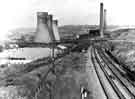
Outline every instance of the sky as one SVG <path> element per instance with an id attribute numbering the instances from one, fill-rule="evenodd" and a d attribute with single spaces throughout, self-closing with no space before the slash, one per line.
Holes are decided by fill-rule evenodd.
<path id="1" fill-rule="evenodd" d="M 0 35 L 1 37 L 5 35 L 7 31 L 17 28 L 34 27 L 36 27 L 36 12 L 38 11 L 42 11 L 47 12 L 54 15 L 54 19 L 58 19 L 59 21 L 59 25 L 63 25 L 74 24 L 74 25 L 79 24 L 90 24 L 92 25 L 99 24 L 99 8 L 100 2 L 103 2 L 104 4 L 104 8 L 107 9 L 107 24 L 118 25 L 135 25 L 135 11 L 134 13 L 135 5 L 135 0 L 1 0 L 0 3 L 0 22 L 1 30 L 0 28 L 1 33 Z"/>

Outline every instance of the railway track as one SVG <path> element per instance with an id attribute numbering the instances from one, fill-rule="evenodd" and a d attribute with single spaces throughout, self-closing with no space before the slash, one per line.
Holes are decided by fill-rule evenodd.
<path id="1" fill-rule="evenodd" d="M 134 84 L 133 82 L 135 79 L 134 74 L 135 76 L 135 74 L 132 70 L 131 72 L 127 67 L 129 66 L 126 66 L 121 62 L 114 57 L 110 52 L 108 53 L 105 51 L 103 54 L 104 56 L 108 58 L 109 62 L 113 65 L 115 65 L 115 68 L 116 66 L 119 70 L 123 70 L 126 74 L 127 75 L 129 76 L 126 76 L 126 79 L 131 83 L 132 83 L 132 84 L 135 88 L 135 82 Z M 120 66 L 117 66 L 118 65 Z M 129 79 L 129 77 L 130 77 L 130 78 Z"/>
<path id="2" fill-rule="evenodd" d="M 124 75 L 122 71 L 121 72 L 122 68 L 119 68 L 121 67 L 116 64 L 115 63 L 114 61 L 110 59 L 110 57 L 106 55 L 104 51 L 101 50 L 99 51 L 98 52 L 102 58 L 105 63 L 108 64 L 109 64 L 108 67 L 114 74 L 121 82 L 123 85 L 123 86 L 127 87 L 127 91 L 128 89 L 132 94 L 134 97 L 135 99 L 135 87 L 134 83 L 127 78 L 128 77 L 122 76 Z M 127 72 L 123 70 L 125 73 Z"/>
<path id="3" fill-rule="evenodd" d="M 91 55 L 93 66 L 94 64 L 95 71 L 97 74 L 97 76 L 99 80 L 101 86 L 106 97 L 106 99 L 122 99 L 118 96 L 120 95 L 117 95 L 116 89 L 115 91 L 112 85 L 111 85 L 109 80 L 107 79 L 110 78 L 106 76 L 99 63 L 98 64 L 96 57 L 95 59 L 94 49 L 92 49 L 91 52 L 92 55 Z"/>
<path id="4" fill-rule="evenodd" d="M 101 55 L 99 55 L 99 53 L 97 52 L 100 57 L 105 64 L 106 68 L 106 70 L 111 72 L 111 75 L 113 78 L 115 82 L 115 80 L 118 81 L 118 84 L 116 84 L 117 86 L 122 86 L 118 88 L 121 90 L 122 93 L 123 93 L 123 95 L 126 95 L 127 97 L 126 99 L 134 99 L 135 97 L 134 93 L 129 88 L 127 84 L 125 84 L 125 82 L 123 82 L 124 81 L 124 79 L 122 79 L 122 76 L 120 77 L 120 76 L 118 76 L 118 73 L 115 73 L 115 70 L 111 68 L 111 65 L 107 63 L 107 61 L 105 61 L 104 57 L 101 57 Z M 101 53 L 100 53 L 101 54 Z M 129 97 L 129 98 L 128 98 Z"/>
<path id="5" fill-rule="evenodd" d="M 106 87 L 105 87 L 103 82 L 101 78 L 100 79 L 100 74 L 97 67 L 96 68 L 96 63 L 94 59 L 94 55 L 92 55 L 93 52 L 91 48 L 91 57 L 92 63 L 94 66 L 95 71 L 96 73 L 101 86 L 106 98 L 107 99 L 109 99 L 109 95 L 108 95 Z"/>
<path id="6" fill-rule="evenodd" d="M 106 98 L 109 99 L 134 99 L 134 94 L 126 87 L 128 86 L 126 86 L 122 83 L 121 79 L 117 79 L 119 78 L 114 76 L 117 76 L 108 68 L 108 64 L 107 64 L 104 62 L 96 51 L 97 50 L 93 49 L 93 52 L 90 53 L 93 53 L 92 57 L 94 58 L 92 59 L 95 69 L 95 70 L 97 74 L 97 75 L 101 75 L 101 72 L 103 72 L 104 76 L 104 78 L 106 78 L 106 83 L 104 84 L 103 85 L 103 76 L 102 76 L 98 77 L 100 81 L 100 82 L 105 94 L 106 94 Z M 106 90 L 104 90 L 108 88 L 105 88 L 105 84 L 108 83 L 109 84 L 111 88 L 110 89 Z M 115 93 L 115 98 L 111 95 L 113 95 L 111 92 Z M 95 62 L 99 65 L 97 67 L 95 64 Z M 100 72 L 99 72 L 97 68 L 100 68 Z M 94 59 L 95 61 L 93 61 Z M 101 77 L 102 79 L 101 81 Z M 107 87 L 109 88 L 109 86 Z"/>
<path id="7" fill-rule="evenodd" d="M 134 78 L 135 72 L 131 71 L 128 67 L 127 69 L 128 65 L 127 67 L 123 62 L 119 60 L 114 56 L 113 56 L 111 52 L 107 51 L 105 52 L 109 55 L 109 59 L 110 57 L 113 61 L 113 63 L 117 63 L 122 70 L 125 71 L 128 76 L 128 79 L 131 81 L 135 81 L 135 76 Z"/>

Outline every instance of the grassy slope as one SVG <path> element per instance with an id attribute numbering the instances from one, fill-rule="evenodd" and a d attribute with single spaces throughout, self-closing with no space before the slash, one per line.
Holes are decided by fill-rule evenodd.
<path id="1" fill-rule="evenodd" d="M 71 54 L 66 56 L 63 58 L 58 62 L 56 62 L 56 70 L 57 78 L 51 82 L 53 82 L 52 90 L 54 91 L 52 91 L 53 95 L 51 95 L 55 97 L 55 99 L 79 99 L 80 97 L 80 85 L 88 86 L 87 85 L 86 76 L 87 76 L 85 72 L 85 67 L 86 57 L 81 53 L 71 53 Z M 41 93 L 43 95 L 38 95 L 41 97 L 38 99 L 43 99 L 44 95 Z"/>
<path id="2" fill-rule="evenodd" d="M 56 72 L 57 78 L 56 80 L 56 76 L 51 73 L 49 75 L 47 79 L 47 81 L 51 83 L 53 85 L 48 88 L 51 89 L 52 87 L 53 91 L 51 92 L 55 98 L 56 99 L 79 99 L 80 93 L 80 86 L 82 85 L 87 86 L 86 76 L 88 76 L 85 73 L 85 63 L 87 58 L 81 53 L 70 53 L 70 54 L 66 56 L 60 60 L 55 63 L 56 65 L 55 74 Z M 41 75 L 47 71 L 48 70 L 47 67 L 43 67 L 26 74 L 25 74 L 20 77 L 15 77 L 13 83 L 16 85 L 4 87 L 2 85 L 0 88 L 0 96 L 7 97 L 11 97 L 8 99 L 17 99 L 17 95 L 19 98 L 20 96 L 25 98 L 27 99 L 31 99 L 32 94 L 33 94 L 38 82 L 39 82 L 39 78 L 37 75 L 37 74 L 41 74 Z M 38 99 L 43 99 L 43 97 L 46 97 L 46 99 L 49 99 L 49 93 L 46 88 L 43 88 L 40 93 L 38 97 Z M 7 96 L 2 95 L 3 90 Z M 6 81 L 3 83 L 5 84 L 8 82 Z M 0 98 L 3 99 L 5 99 L 4 98 Z"/>
<path id="3" fill-rule="evenodd" d="M 116 57 L 125 63 L 128 67 L 129 68 L 132 70 L 134 70 L 135 68 L 135 43 L 133 42 L 116 42 L 118 43 L 113 43 L 114 47 L 113 53 L 114 53 Z M 127 41 L 134 41 L 135 37 L 135 31 L 133 30 L 126 29 L 124 30 L 114 31 L 116 32 L 112 33 L 112 36 L 116 39 L 123 39 Z"/>

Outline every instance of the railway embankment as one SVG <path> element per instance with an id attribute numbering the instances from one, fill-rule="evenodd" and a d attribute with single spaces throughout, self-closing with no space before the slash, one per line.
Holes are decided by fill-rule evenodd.
<path id="1" fill-rule="evenodd" d="M 125 41 L 117 42 L 112 42 L 112 49 L 111 51 L 113 55 L 127 66 L 127 68 L 131 70 L 131 71 L 135 71 L 135 41 L 134 43 L 135 35 L 135 31 L 133 30 L 125 29 L 127 30 L 123 30 L 115 31 L 116 32 L 112 34 L 112 37 L 116 39 L 122 39 Z"/>

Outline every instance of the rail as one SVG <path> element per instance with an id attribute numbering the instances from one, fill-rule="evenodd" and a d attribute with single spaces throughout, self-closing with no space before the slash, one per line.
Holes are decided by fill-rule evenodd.
<path id="1" fill-rule="evenodd" d="M 109 74 L 110 70 L 107 71 L 106 67 L 106 65 L 108 69 L 108 64 L 106 64 L 102 59 L 101 57 L 99 60 L 99 56 L 97 52 L 96 51 L 95 49 L 94 52 L 93 52 L 95 56 L 95 59 L 99 65 L 102 71 L 103 71 L 105 76 L 112 87 L 113 89 L 116 93 L 119 98 L 120 99 L 134 99 L 134 95 L 130 92 L 126 86 L 124 86 L 124 84 L 120 81 L 121 80 L 116 77 L 115 76 L 117 75 L 115 75 L 111 72 L 112 75 L 116 78 L 118 79 L 113 79 L 110 77 L 110 72 Z M 123 93 L 127 92 L 126 93 L 126 94 Z M 104 66 L 103 63 L 104 62 Z M 120 87 L 121 86 L 123 87 Z"/>
<path id="2" fill-rule="evenodd" d="M 115 65 L 110 64 L 109 62 L 110 62 L 108 58 L 103 55 L 104 52 L 100 50 L 97 51 L 101 58 L 108 68 L 112 73 L 114 75 L 115 79 L 117 79 L 123 87 L 126 92 L 133 98 L 130 99 L 134 98 L 133 99 L 135 98 L 135 92 L 134 94 L 135 90 L 134 92 L 130 87 L 132 86 L 133 87 L 131 83 L 129 82 L 124 80 L 126 79 L 119 73 L 121 72 L 117 70 Z M 130 85 L 128 84 L 130 83 Z M 114 69 L 114 67 L 115 67 L 115 68 Z"/>
<path id="3" fill-rule="evenodd" d="M 101 86 L 105 95 L 107 99 L 109 99 L 109 97 L 106 89 L 103 82 L 102 81 L 100 77 L 100 74 L 95 63 L 94 56 L 92 55 L 93 51 L 92 50 L 94 49 L 91 49 L 91 60 L 94 67 L 96 73 Z"/>

